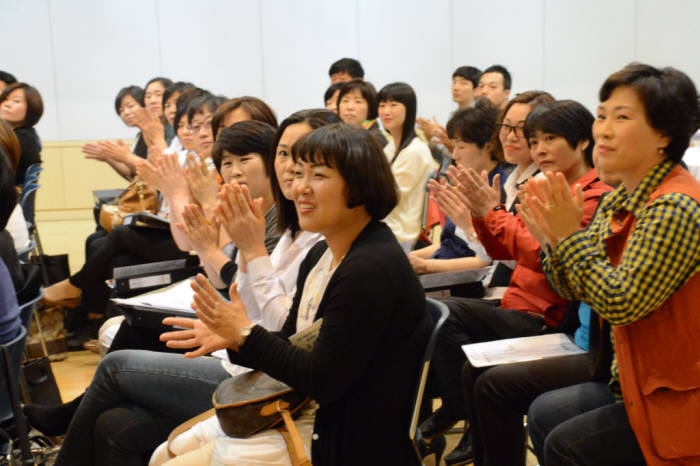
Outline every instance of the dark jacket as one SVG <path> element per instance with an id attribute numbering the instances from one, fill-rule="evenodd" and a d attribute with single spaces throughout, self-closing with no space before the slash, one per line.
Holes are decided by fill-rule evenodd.
<path id="1" fill-rule="evenodd" d="M 325 319 L 313 349 L 309 352 L 293 347 L 286 338 L 296 331 L 297 311 L 306 277 L 327 247 L 323 242 L 313 247 L 300 267 L 297 290 L 288 318 L 280 332 L 271 333 L 259 326 L 255 327 L 238 354 L 228 350 L 235 361 L 264 371 L 316 400 L 320 405 L 316 416 L 312 449 L 312 461 L 315 466 L 333 465 L 418 464 L 408 437 L 409 421 L 419 368 L 431 328 L 430 320 L 425 311 L 424 293 L 404 253 L 389 228 L 379 221 L 371 221 L 358 237 L 330 280 L 321 301 L 316 317 Z"/>
<path id="2" fill-rule="evenodd" d="M 24 180 L 27 169 L 30 165 L 37 163 L 41 163 L 40 153 L 41 149 L 39 137 L 33 127 L 21 127 L 14 130 L 16 136 L 20 145 L 21 153 L 15 177 L 15 185 L 21 185 Z"/>

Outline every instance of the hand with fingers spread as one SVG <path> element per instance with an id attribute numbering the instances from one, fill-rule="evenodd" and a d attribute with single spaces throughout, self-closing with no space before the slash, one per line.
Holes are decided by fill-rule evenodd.
<path id="1" fill-rule="evenodd" d="M 163 152 L 152 146 L 151 146 L 149 147 L 148 148 L 148 153 L 147 158 L 148 162 L 149 162 L 155 166 L 157 166 L 158 162 L 162 157 L 163 156 Z"/>
<path id="2" fill-rule="evenodd" d="M 584 194 L 579 185 L 574 186 L 575 196 L 571 194 L 571 188 L 562 173 L 554 174 L 547 171 L 545 179 L 530 180 L 527 185 L 527 203 L 533 215 L 533 219 L 537 221 L 542 231 L 547 234 L 550 244 L 555 245 L 564 239 L 580 230 L 583 213 Z"/>
<path id="3" fill-rule="evenodd" d="M 100 141 L 98 144 L 105 155 L 110 159 L 128 164 L 132 164 L 133 160 L 132 156 L 138 158 L 138 156 L 132 154 L 128 146 L 121 140 L 117 140 L 116 142 L 106 141 Z"/>
<path id="4" fill-rule="evenodd" d="M 145 182 L 148 187 L 155 189 L 159 191 L 161 190 L 159 173 L 156 167 L 147 160 L 141 160 L 136 163 L 135 170 L 137 175 Z"/>
<path id="5" fill-rule="evenodd" d="M 199 205 L 191 204 L 184 207 L 181 215 L 183 222 L 177 223 L 177 227 L 186 234 L 192 248 L 200 254 L 205 254 L 218 250 L 219 228 L 219 224 L 208 221 Z"/>
<path id="6" fill-rule="evenodd" d="M 229 290 L 230 302 L 226 302 L 216 290 L 202 274 L 198 274 L 195 280 L 191 282 L 193 290 L 195 291 L 193 307 L 198 318 L 212 331 L 228 343 L 230 348 L 237 350 L 242 329 L 252 324 L 246 313 L 245 307 L 237 291 L 237 283 L 233 284 Z"/>
<path id="7" fill-rule="evenodd" d="M 134 110 L 133 114 L 135 119 L 135 123 L 141 131 L 142 136 L 148 147 L 153 147 L 160 152 L 168 148 L 164 136 L 164 126 L 160 120 L 144 107 L 139 107 Z"/>
<path id="8" fill-rule="evenodd" d="M 215 171 L 210 172 L 206 164 L 202 163 L 191 153 L 187 155 L 187 166 L 184 173 L 191 193 L 194 198 L 202 207 L 208 218 L 211 217 L 217 202 L 217 196 L 220 188 Z"/>
<path id="9" fill-rule="evenodd" d="M 164 154 L 158 162 L 158 172 L 161 179 L 161 185 L 163 194 L 168 197 L 180 196 L 189 198 L 189 189 L 182 169 L 180 165 L 176 154 Z"/>
<path id="10" fill-rule="evenodd" d="M 182 327 L 185 329 L 166 332 L 160 335 L 160 340 L 166 343 L 166 347 L 177 349 L 185 349 L 198 348 L 194 351 L 186 352 L 184 358 L 194 358 L 208 354 L 213 352 L 231 347 L 236 341 L 224 339 L 206 326 L 201 320 L 182 317 L 168 317 L 163 320 L 163 325 Z"/>
<path id="11" fill-rule="evenodd" d="M 249 262 L 258 257 L 268 255 L 265 246 L 265 219 L 262 207 L 263 199 L 251 200 L 248 188 L 234 182 L 223 187 L 219 195 L 219 202 L 215 210 L 219 222 L 244 257 Z"/>
<path id="12" fill-rule="evenodd" d="M 500 174 L 494 176 L 492 185 L 489 185 L 488 178 L 488 174 L 485 170 L 479 175 L 471 167 L 467 170 L 452 165 L 448 170 L 448 176 L 456 185 L 468 201 L 472 216 L 481 219 L 485 217 L 491 209 L 499 205 L 501 201 L 500 184 Z"/>
<path id="13" fill-rule="evenodd" d="M 541 249 L 545 250 L 547 245 L 551 245 L 550 239 L 551 233 L 547 228 L 546 224 L 537 211 L 533 211 L 530 205 L 530 200 L 531 196 L 526 186 L 522 186 L 518 197 L 521 201 L 518 207 L 518 214 L 528 230 L 538 243 Z"/>
<path id="14" fill-rule="evenodd" d="M 469 201 L 460 190 L 448 184 L 439 183 L 434 180 L 429 180 L 429 187 L 441 211 L 450 218 L 453 223 L 464 231 L 469 237 L 474 236 L 474 229 L 473 227 Z"/>

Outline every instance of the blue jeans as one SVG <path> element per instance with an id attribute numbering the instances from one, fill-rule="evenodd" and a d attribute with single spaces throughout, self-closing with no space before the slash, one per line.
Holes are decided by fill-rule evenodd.
<path id="1" fill-rule="evenodd" d="M 117 464 L 142 464 L 141 457 L 166 439 L 170 429 L 190 418 L 212 407 L 211 397 L 218 384 L 229 376 L 222 367 L 220 360 L 213 358 L 185 359 L 182 355 L 136 350 L 125 350 L 107 354 L 100 363 L 94 378 L 72 420 L 55 465 L 76 465 L 108 464 L 114 458 L 116 449 L 126 450 Z M 129 451 L 129 442 L 134 442 L 133 451 Z"/>
<path id="2" fill-rule="evenodd" d="M 528 414 L 528 428 L 535 452 L 542 466 L 588 465 L 592 466 L 645 464 L 644 458 L 628 420 L 624 404 L 616 402 L 614 394 L 606 383 L 589 382 L 548 392 L 540 396 L 531 404 Z"/>

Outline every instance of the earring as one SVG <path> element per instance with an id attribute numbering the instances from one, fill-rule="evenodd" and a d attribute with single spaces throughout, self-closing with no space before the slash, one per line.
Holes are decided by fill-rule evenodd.
<path id="1" fill-rule="evenodd" d="M 665 148 L 661 147 L 659 149 L 658 147 L 658 152 L 660 155 L 664 155 L 665 153 Z"/>

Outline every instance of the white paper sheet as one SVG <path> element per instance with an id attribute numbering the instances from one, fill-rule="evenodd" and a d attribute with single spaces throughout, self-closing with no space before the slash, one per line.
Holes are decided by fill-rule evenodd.
<path id="1" fill-rule="evenodd" d="M 473 367 L 483 367 L 528 361 L 584 353 L 586 352 L 575 344 L 568 335 L 561 333 L 556 333 L 537 336 L 507 339 L 464 345 L 462 348 Z"/>
<path id="2" fill-rule="evenodd" d="M 194 293 L 190 284 L 193 278 L 191 278 L 176 283 L 164 288 L 130 298 L 123 299 L 117 297 L 111 301 L 121 305 L 149 307 L 156 309 L 184 311 L 194 313 L 191 307 L 193 300 Z"/>

